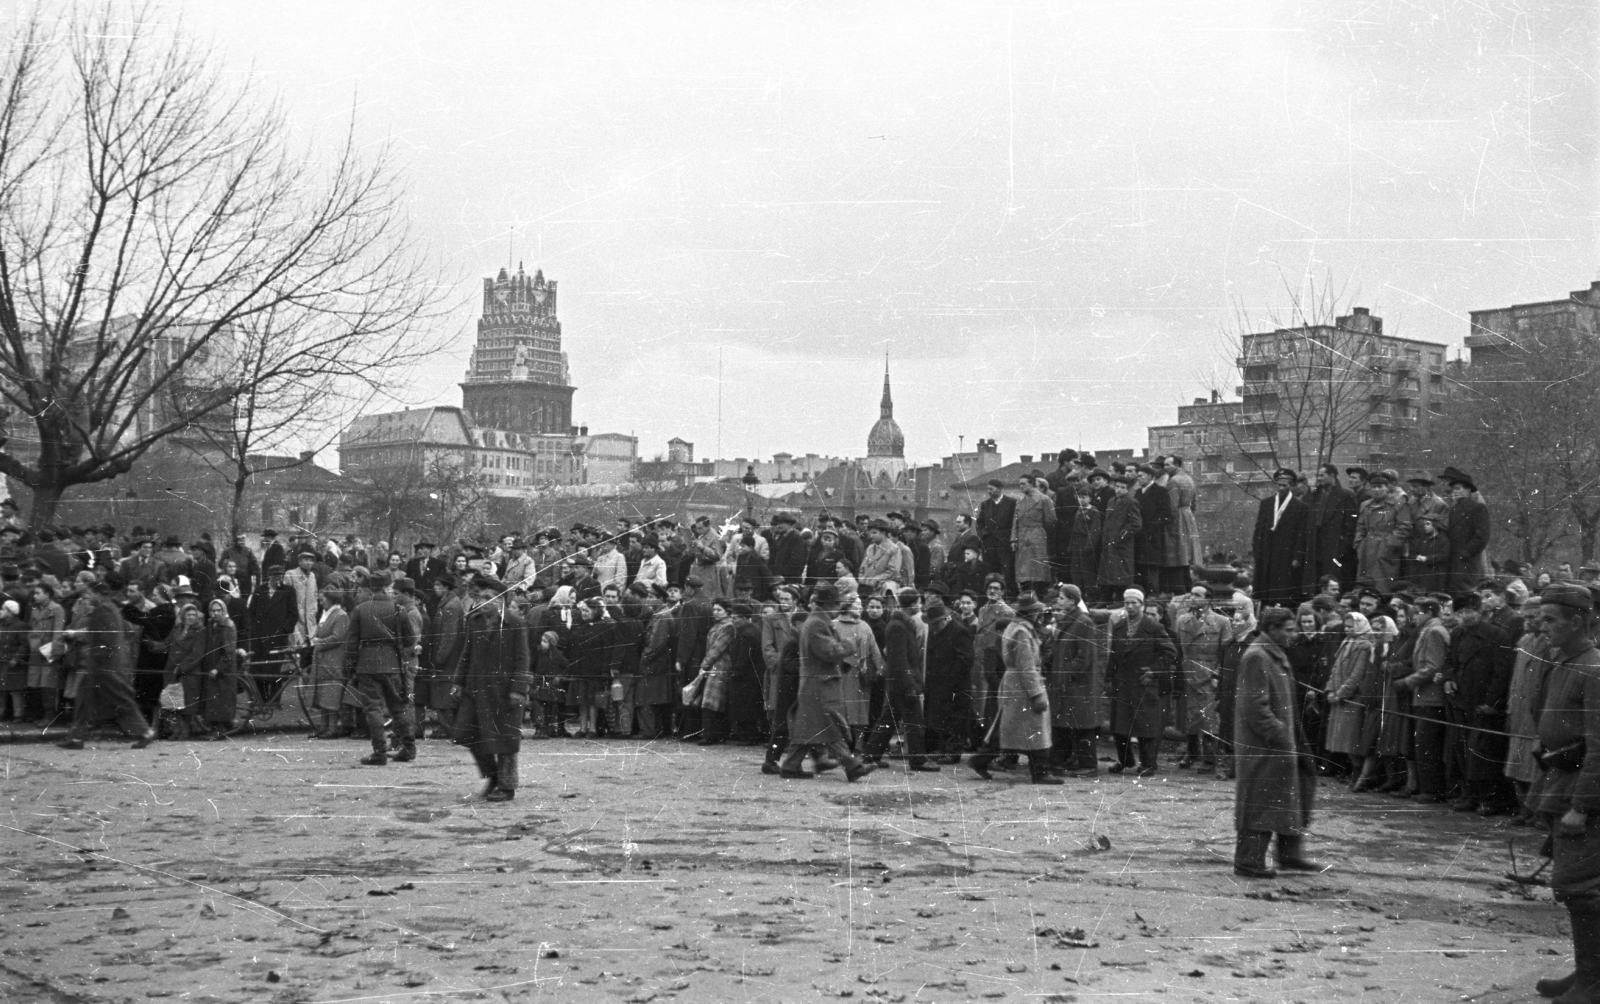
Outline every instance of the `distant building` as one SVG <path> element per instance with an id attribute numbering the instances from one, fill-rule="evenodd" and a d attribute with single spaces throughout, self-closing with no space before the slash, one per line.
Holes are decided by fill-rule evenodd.
<path id="1" fill-rule="evenodd" d="M 748 473 L 753 473 L 762 483 L 795 482 L 809 481 L 824 471 L 850 462 L 844 458 L 820 456 L 814 453 L 798 456 L 787 453 L 778 453 L 769 461 L 741 458 L 713 461 L 713 476 L 717 478 L 742 478 Z"/>
<path id="2" fill-rule="evenodd" d="M 539 435 L 473 426 L 463 409 L 451 406 L 436 406 L 357 417 L 341 434 L 339 448 L 341 471 L 358 476 L 406 465 L 426 466 L 437 460 L 481 473 L 490 489 L 498 495 L 530 490 L 542 486 L 583 484 L 585 477 L 583 437 L 551 434 Z"/>
<path id="3" fill-rule="evenodd" d="M 869 431 L 866 457 L 857 465 L 872 481 L 873 485 L 891 488 L 901 484 L 909 467 L 906 461 L 904 435 L 894 417 L 888 364 L 886 359 L 883 393 L 880 404 L 880 418 Z"/>
<path id="4" fill-rule="evenodd" d="M 1405 466 L 1408 441 L 1425 432 L 1444 399 L 1445 345 L 1383 334 L 1382 320 L 1361 306 L 1332 323 L 1244 335 L 1237 363 L 1243 376 L 1239 422 L 1231 431 L 1241 457 L 1258 481 L 1278 466 L 1311 467 L 1318 463 L 1375 467 Z"/>
<path id="5" fill-rule="evenodd" d="M 1576 331 L 1600 337 L 1600 281 L 1595 281 L 1586 289 L 1572 292 L 1562 299 L 1474 311 L 1470 312 L 1470 329 L 1464 344 L 1471 352 L 1471 367 L 1493 367 L 1518 361 L 1519 349 L 1526 341 L 1537 340 L 1541 332 Z"/>
<path id="6" fill-rule="evenodd" d="M 572 388 L 561 340 L 561 327 L 557 315 L 557 282 L 545 280 L 541 270 L 530 279 L 519 266 L 515 277 L 502 269 L 494 280 L 484 279 L 482 311 L 475 345 L 463 387 L 463 405 L 475 425 L 535 435 L 572 433 Z"/>

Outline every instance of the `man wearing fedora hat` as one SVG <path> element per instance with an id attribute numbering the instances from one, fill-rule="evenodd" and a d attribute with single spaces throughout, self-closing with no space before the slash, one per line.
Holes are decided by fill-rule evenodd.
<path id="1" fill-rule="evenodd" d="M 827 749 L 836 761 L 844 765 L 847 780 L 853 782 L 871 773 L 876 766 L 861 761 L 848 747 L 850 730 L 845 713 L 842 680 L 845 658 L 854 652 L 842 639 L 832 621 L 839 608 L 841 596 L 832 584 L 822 584 L 813 592 L 811 612 L 797 634 L 798 676 L 795 699 L 788 716 L 788 750 L 780 764 L 780 775 L 789 778 L 808 778 L 814 775 L 802 768 L 805 755 L 819 747 Z"/>
<path id="2" fill-rule="evenodd" d="M 1477 495 L 1478 490 L 1473 477 L 1454 467 L 1446 467 L 1439 478 L 1450 487 L 1450 519 L 1444 528 L 1451 543 L 1451 555 L 1449 568 L 1450 592 L 1459 593 L 1473 589 L 1489 575 L 1486 554 L 1492 531 L 1492 521 L 1488 507 Z"/>
<path id="3" fill-rule="evenodd" d="M 401 613 L 393 597 L 393 582 L 387 572 L 376 572 L 366 582 L 373 595 L 352 611 L 346 641 L 346 664 L 354 678 L 355 688 L 363 702 L 373 753 L 360 761 L 363 765 L 382 766 L 388 762 L 385 723 L 386 716 L 393 721 L 400 750 L 393 759 L 404 762 L 415 759 L 415 741 L 413 736 L 411 703 L 406 692 L 403 673 L 405 654 L 411 652 L 417 641 L 410 620 Z"/>
<path id="4" fill-rule="evenodd" d="M 1005 626 L 1001 639 L 1001 656 L 1004 669 L 997 691 L 996 714 L 985 738 L 983 750 L 969 758 L 970 768 L 986 780 L 994 779 L 988 769 L 1000 752 L 1028 755 L 1031 782 L 1035 784 L 1061 785 L 1061 779 L 1050 775 L 1048 761 L 1053 739 L 1050 717 L 1050 709 L 1040 656 L 1041 629 L 1053 616 L 1052 609 L 1039 601 L 1032 592 L 1024 592 L 1018 600 L 1015 617 Z"/>

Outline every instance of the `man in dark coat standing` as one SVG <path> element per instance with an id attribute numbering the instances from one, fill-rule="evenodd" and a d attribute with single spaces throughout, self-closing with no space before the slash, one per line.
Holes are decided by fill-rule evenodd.
<path id="1" fill-rule="evenodd" d="M 897 594 L 899 609 L 892 614 L 886 629 L 885 648 L 886 700 L 865 744 L 866 761 L 878 764 L 887 747 L 891 734 L 897 731 L 904 736 L 909 770 L 915 772 L 937 772 L 941 767 L 926 762 L 922 708 L 924 689 L 924 653 L 913 618 L 920 612 L 921 597 L 916 588 L 906 587 Z"/>
<path id="2" fill-rule="evenodd" d="M 779 513 L 772 518 L 772 527 L 768 537 L 770 555 L 768 562 L 771 571 L 781 582 L 796 585 L 800 584 L 804 577 L 810 549 L 808 542 L 796 529 L 794 517 L 787 513 Z"/>
<path id="3" fill-rule="evenodd" d="M 406 564 L 405 574 L 424 595 L 431 595 L 434 580 L 446 571 L 446 565 L 443 559 L 434 556 L 435 546 L 431 541 L 421 540 L 414 547 L 415 556 Z"/>
<path id="4" fill-rule="evenodd" d="M 1252 546 L 1255 574 L 1255 596 L 1265 606 L 1295 606 L 1302 594 L 1301 572 L 1304 556 L 1308 507 L 1292 494 L 1297 475 L 1290 468 L 1279 468 L 1274 475 L 1275 493 L 1260 502 Z"/>
<path id="5" fill-rule="evenodd" d="M 998 479 L 990 479 L 987 484 L 988 496 L 979 506 L 976 528 L 983 547 L 984 561 L 988 572 L 1004 575 L 1007 591 L 1015 592 L 1016 587 L 1014 572 L 1014 555 L 1011 547 L 1012 529 L 1015 518 L 1016 499 L 1004 494 L 1004 482 Z"/>
<path id="6" fill-rule="evenodd" d="M 1098 774 L 1095 740 L 1100 721 L 1101 677 L 1094 622 L 1082 607 L 1082 593 L 1076 585 L 1066 584 L 1061 587 L 1054 605 L 1055 631 L 1047 665 L 1046 684 L 1051 711 L 1053 742 L 1050 764 L 1053 771 L 1070 773 L 1074 777 Z"/>
<path id="7" fill-rule="evenodd" d="M 942 601 L 936 598 L 929 601 L 924 615 L 928 625 L 924 706 L 928 750 L 937 754 L 936 763 L 958 764 L 968 738 L 974 730 L 976 715 L 972 704 L 971 677 L 973 658 L 973 633 L 961 620 L 952 616 Z"/>
<path id="8" fill-rule="evenodd" d="M 1487 576 L 1483 554 L 1490 542 L 1492 522 L 1487 505 L 1476 497 L 1477 488 L 1471 476 L 1453 467 L 1447 467 L 1440 477 L 1450 488 L 1450 512 L 1446 533 L 1450 540 L 1449 589 L 1453 594 L 1474 590 Z"/>
<path id="9" fill-rule="evenodd" d="M 1302 594 L 1314 593 L 1316 584 L 1325 576 L 1333 576 L 1346 590 L 1354 583 L 1356 571 L 1354 559 L 1354 538 L 1359 509 L 1354 493 L 1340 485 L 1338 467 L 1332 464 L 1325 464 L 1318 470 L 1316 487 L 1307 499 L 1308 513 L 1306 518 L 1305 551 L 1302 568 Z"/>
<path id="10" fill-rule="evenodd" d="M 415 760 L 416 751 L 412 728 L 411 703 L 407 696 L 403 673 L 404 659 L 402 653 L 409 653 L 416 643 L 410 619 L 402 615 L 392 595 L 393 584 L 387 572 L 377 572 L 368 578 L 370 597 L 356 607 L 350 617 L 346 643 L 346 666 L 353 671 L 355 688 L 363 702 L 374 753 L 360 761 L 363 765 L 382 766 L 388 762 L 385 728 L 386 717 L 392 719 L 400 749 L 393 759 L 402 763 Z"/>
<path id="11" fill-rule="evenodd" d="M 1145 595 L 1135 587 L 1125 590 L 1123 610 L 1111 613 L 1110 653 L 1107 671 L 1107 689 L 1111 705 L 1111 728 L 1118 753 L 1118 762 L 1110 770 L 1119 773 L 1134 766 L 1132 740 L 1137 738 L 1139 746 L 1139 776 L 1151 776 L 1159 771 L 1159 749 L 1163 728 L 1162 682 L 1175 669 L 1179 653 L 1176 644 L 1157 618 L 1145 611 Z"/>
<path id="12" fill-rule="evenodd" d="M 265 568 L 265 582 L 259 583 L 249 600 L 242 647 L 247 651 L 250 672 L 265 690 L 281 673 L 281 668 L 287 656 L 285 650 L 299 619 L 297 592 L 284 581 L 284 565 L 274 564 Z M 313 631 L 316 625 L 307 625 L 307 632 Z"/>
<path id="13" fill-rule="evenodd" d="M 528 633 L 521 617 L 507 606 L 506 589 L 498 580 L 480 574 L 472 581 L 477 603 L 466 616 L 463 650 L 457 662 L 452 692 L 458 700 L 452 741 L 469 749 L 486 784 L 483 795 L 486 801 L 512 801 L 518 784 L 521 726 L 532 685 Z"/>
<path id="14" fill-rule="evenodd" d="M 1079 457 L 1077 450 L 1065 449 L 1058 454 L 1058 467 L 1047 475 L 1046 481 L 1050 490 L 1054 496 L 1056 521 L 1050 550 L 1057 581 L 1066 581 L 1068 574 L 1068 553 L 1079 504 L 1074 482 L 1080 477 L 1078 467 L 1074 463 Z"/>
<path id="15" fill-rule="evenodd" d="M 682 600 L 677 613 L 676 657 L 677 679 L 675 689 L 679 695 L 677 738 L 681 740 L 697 740 L 702 738 L 701 709 L 696 705 L 681 704 L 681 690 L 698 672 L 705 654 L 707 638 L 712 620 L 710 601 L 703 594 L 704 584 L 698 575 L 688 575 L 685 580 Z"/>
<path id="16" fill-rule="evenodd" d="M 1235 814 L 1236 836 L 1234 874 L 1249 878 L 1275 878 L 1277 872 L 1266 864 L 1266 855 L 1275 833 L 1278 840 L 1277 867 L 1297 871 L 1320 871 L 1320 865 L 1303 857 L 1303 838 L 1311 819 L 1316 780 L 1309 744 L 1299 720 L 1293 677 L 1285 650 L 1294 637 L 1294 611 L 1281 607 L 1262 610 L 1259 633 L 1241 660 L 1235 691 L 1233 745 L 1237 777 Z"/>
<path id="17" fill-rule="evenodd" d="M 1455 597 L 1452 605 L 1459 625 L 1452 631 L 1443 671 L 1447 715 L 1450 725 L 1446 737 L 1446 779 L 1459 781 L 1465 795 L 1450 806 L 1457 811 L 1489 816 L 1506 814 L 1517 808 L 1514 790 L 1503 770 L 1508 749 L 1506 716 L 1516 643 L 1505 631 L 1482 613 L 1480 594 L 1467 591 Z"/>

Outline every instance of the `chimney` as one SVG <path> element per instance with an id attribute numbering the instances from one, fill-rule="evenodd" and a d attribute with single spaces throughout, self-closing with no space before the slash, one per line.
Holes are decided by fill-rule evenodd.
<path id="1" fill-rule="evenodd" d="M 1021 455 L 1019 458 L 1019 462 L 1025 465 L 1033 463 L 1033 455 Z"/>
<path id="2" fill-rule="evenodd" d="M 1211 392 L 1211 403 L 1220 403 L 1220 392 L 1214 388 Z"/>
<path id="3" fill-rule="evenodd" d="M 307 450 L 302 450 L 299 454 L 300 461 L 303 463 L 310 463 L 315 455 L 315 451 Z"/>

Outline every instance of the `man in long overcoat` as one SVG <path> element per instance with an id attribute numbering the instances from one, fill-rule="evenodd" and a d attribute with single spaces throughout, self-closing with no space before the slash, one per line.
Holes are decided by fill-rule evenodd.
<path id="1" fill-rule="evenodd" d="M 1111 613 L 1110 650 L 1106 684 L 1111 703 L 1111 728 L 1118 752 L 1118 762 L 1110 770 L 1116 774 L 1135 765 L 1131 739 L 1139 739 L 1139 776 L 1151 776 L 1159 771 L 1158 749 L 1163 728 L 1162 676 L 1170 673 L 1178 657 L 1177 647 L 1157 618 L 1145 611 L 1143 591 L 1131 587 L 1125 591 L 1123 610 Z"/>
<path id="2" fill-rule="evenodd" d="M 1058 467 L 1047 475 L 1046 481 L 1055 498 L 1055 523 L 1051 551 L 1055 577 L 1059 581 L 1069 581 L 1068 551 L 1071 545 L 1071 533 L 1076 519 L 1079 503 L 1075 483 L 1082 479 L 1079 470 L 1072 462 L 1078 459 L 1078 451 L 1064 448 L 1058 455 Z"/>
<path id="3" fill-rule="evenodd" d="M 1373 496 L 1361 506 L 1354 543 L 1358 557 L 1357 582 L 1363 585 L 1369 585 L 1386 595 L 1394 591 L 1395 583 L 1400 576 L 1407 543 L 1414 532 L 1415 511 L 1409 498 L 1397 484 L 1398 474 L 1391 469 L 1371 474 L 1368 482 Z"/>
<path id="4" fill-rule="evenodd" d="M 886 630 L 884 651 L 886 688 L 882 709 L 865 743 L 866 758 L 874 764 L 879 761 L 887 747 L 891 734 L 897 731 L 904 736 L 909 770 L 915 772 L 937 772 L 941 767 L 927 763 L 924 744 L 923 703 L 925 671 L 925 652 L 918 635 L 918 624 L 914 619 L 920 611 L 921 598 L 916 589 L 907 587 L 897 595 L 899 609 L 891 615 Z"/>
<path id="5" fill-rule="evenodd" d="M 404 654 L 410 652 L 415 644 L 411 621 L 401 612 L 393 597 L 393 584 L 388 573 L 380 572 L 370 576 L 367 584 L 372 596 L 357 606 L 351 615 L 346 641 L 346 664 L 353 672 L 355 688 L 363 702 L 373 753 L 360 761 L 363 765 L 382 766 L 388 762 L 385 726 L 386 718 L 392 720 L 400 749 L 393 759 L 402 763 L 414 760 L 416 755 L 411 704 L 404 683 Z"/>
<path id="6" fill-rule="evenodd" d="M 997 715 L 986 736 L 983 751 L 970 757 L 969 766 L 985 780 L 993 779 L 988 769 L 1000 751 L 1028 754 L 1031 783 L 1060 785 L 1062 781 L 1048 773 L 1048 756 L 1052 741 L 1049 704 L 1040 658 L 1040 626 L 1048 621 L 1053 612 L 1031 593 L 1023 593 L 1018 602 L 1016 615 L 1006 626 L 1001 638 L 1001 651 L 1005 669 L 998 688 Z"/>
<path id="7" fill-rule="evenodd" d="M 1277 833 L 1277 866 L 1290 870 L 1318 871 L 1321 867 L 1303 856 L 1303 837 L 1310 824 L 1316 781 L 1310 747 L 1299 720 L 1292 673 L 1285 650 L 1294 635 L 1294 612 L 1286 608 L 1268 608 L 1261 613 L 1260 632 L 1241 660 L 1235 692 L 1233 743 L 1237 776 L 1235 814 L 1236 834 L 1234 873 L 1248 878 L 1273 878 L 1277 873 L 1265 863 L 1273 835 Z"/>
<path id="8" fill-rule="evenodd" d="M 1476 497 L 1477 488 L 1471 476 L 1453 467 L 1447 467 L 1439 479 L 1449 484 L 1451 508 L 1446 530 L 1451 543 L 1450 562 L 1450 591 L 1454 594 L 1474 590 L 1485 578 L 1486 565 L 1483 556 L 1490 541 L 1492 522 L 1487 505 Z"/>
<path id="9" fill-rule="evenodd" d="M 1047 587 L 1053 578 L 1050 563 L 1050 545 L 1056 526 L 1055 501 L 1040 492 L 1031 477 L 1022 480 L 1023 496 L 1015 502 L 1010 541 L 1013 557 L 1014 575 L 1020 589 L 1026 590 Z"/>
<path id="10" fill-rule="evenodd" d="M 1356 567 L 1347 558 L 1352 551 L 1359 508 L 1354 494 L 1339 484 L 1339 470 L 1334 464 L 1324 464 L 1317 473 L 1317 486 L 1307 499 L 1308 511 L 1305 538 L 1305 552 L 1302 569 L 1302 593 L 1314 593 L 1316 583 L 1326 576 L 1333 576 L 1346 590 L 1355 581 Z"/>
<path id="11" fill-rule="evenodd" d="M 840 638 L 832 622 L 840 604 L 839 592 L 830 584 L 823 584 L 814 591 L 811 614 L 800 628 L 797 640 L 799 672 L 795 701 L 789 713 L 788 751 L 780 764 L 780 776 L 795 778 L 812 777 L 812 773 L 803 769 L 803 758 L 811 747 L 825 747 L 845 768 L 847 779 L 852 782 L 872 772 L 876 766 L 861 761 L 849 748 L 850 731 L 846 716 L 842 684 L 843 662 L 854 650 Z"/>
<path id="12" fill-rule="evenodd" d="M 532 683 L 528 635 L 523 619 L 507 606 L 506 590 L 499 581 L 481 574 L 472 582 L 478 604 L 466 615 L 462 652 L 455 666 L 454 691 L 457 702 L 453 741 L 469 749 L 486 784 L 482 797 L 489 801 L 510 801 L 518 785 L 518 756 L 521 740 L 521 726 Z"/>
<path id="13" fill-rule="evenodd" d="M 1094 622 L 1082 607 L 1082 593 L 1076 585 L 1066 584 L 1061 587 L 1054 605 L 1055 636 L 1051 646 L 1046 684 L 1051 713 L 1053 741 L 1051 763 L 1054 769 L 1080 777 L 1098 773 L 1095 740 L 1100 721 L 1100 697 L 1102 690 L 1102 672 Z"/>
<path id="14" fill-rule="evenodd" d="M 1175 537 L 1169 540 L 1169 530 L 1173 530 L 1177 512 L 1165 483 L 1166 474 L 1149 465 L 1139 465 L 1137 469 L 1138 486 L 1135 493 L 1139 502 L 1142 529 L 1136 540 L 1136 571 L 1147 590 L 1153 594 L 1163 588 L 1162 570 L 1176 559 L 1175 550 Z"/>
<path id="15" fill-rule="evenodd" d="M 1184 769 L 1199 761 L 1202 767 L 1213 767 L 1216 762 L 1215 736 L 1221 732 L 1217 693 L 1224 654 L 1233 637 L 1231 619 L 1211 608 L 1211 598 L 1232 599 L 1232 586 L 1207 587 L 1206 594 L 1192 597 L 1187 611 L 1179 616 L 1174 628 L 1182 658 L 1181 683 L 1184 695 L 1186 752 L 1177 767 Z"/>
<path id="16" fill-rule="evenodd" d="M 121 575 L 114 573 L 94 584 L 88 612 L 81 626 L 70 628 L 62 634 L 65 639 L 80 634 L 87 675 L 80 681 L 69 738 L 58 744 L 67 749 L 82 749 L 90 724 L 99 719 L 113 716 L 124 731 L 136 737 L 133 749 L 145 748 L 155 740 L 156 734 L 142 714 L 129 680 L 133 674 L 124 671 L 128 655 L 124 642 L 126 626 L 119 608 L 108 594 L 122 591 Z"/>
<path id="17" fill-rule="evenodd" d="M 1110 598 L 1130 586 L 1134 580 L 1134 542 L 1142 530 L 1142 518 L 1137 498 L 1132 494 L 1133 478 L 1119 474 L 1112 481 L 1115 495 L 1106 507 L 1100 534 L 1101 542 L 1097 573 L 1097 579 L 1103 598 Z"/>
<path id="18" fill-rule="evenodd" d="M 1289 468 L 1280 468 L 1274 473 L 1275 493 L 1260 502 L 1253 537 L 1252 549 L 1255 572 L 1255 596 L 1265 606 L 1278 605 L 1293 606 L 1302 594 L 1301 571 L 1305 546 L 1307 506 L 1293 495 L 1296 473 Z"/>
<path id="19" fill-rule="evenodd" d="M 987 482 L 988 497 L 980 504 L 977 515 L 976 529 L 983 546 L 983 555 L 987 571 L 1004 575 L 1008 590 L 1015 588 L 1013 553 L 1011 546 L 1012 530 L 1016 508 L 1016 500 L 1004 494 L 1004 482 L 996 478 Z"/>
<path id="20" fill-rule="evenodd" d="M 941 600 L 930 600 L 925 612 L 928 628 L 925 681 L 924 710 L 929 753 L 937 753 L 936 762 L 950 764 L 958 763 L 974 727 L 975 714 L 971 689 L 971 679 L 974 650 L 973 632 L 959 619 L 952 616 Z"/>

